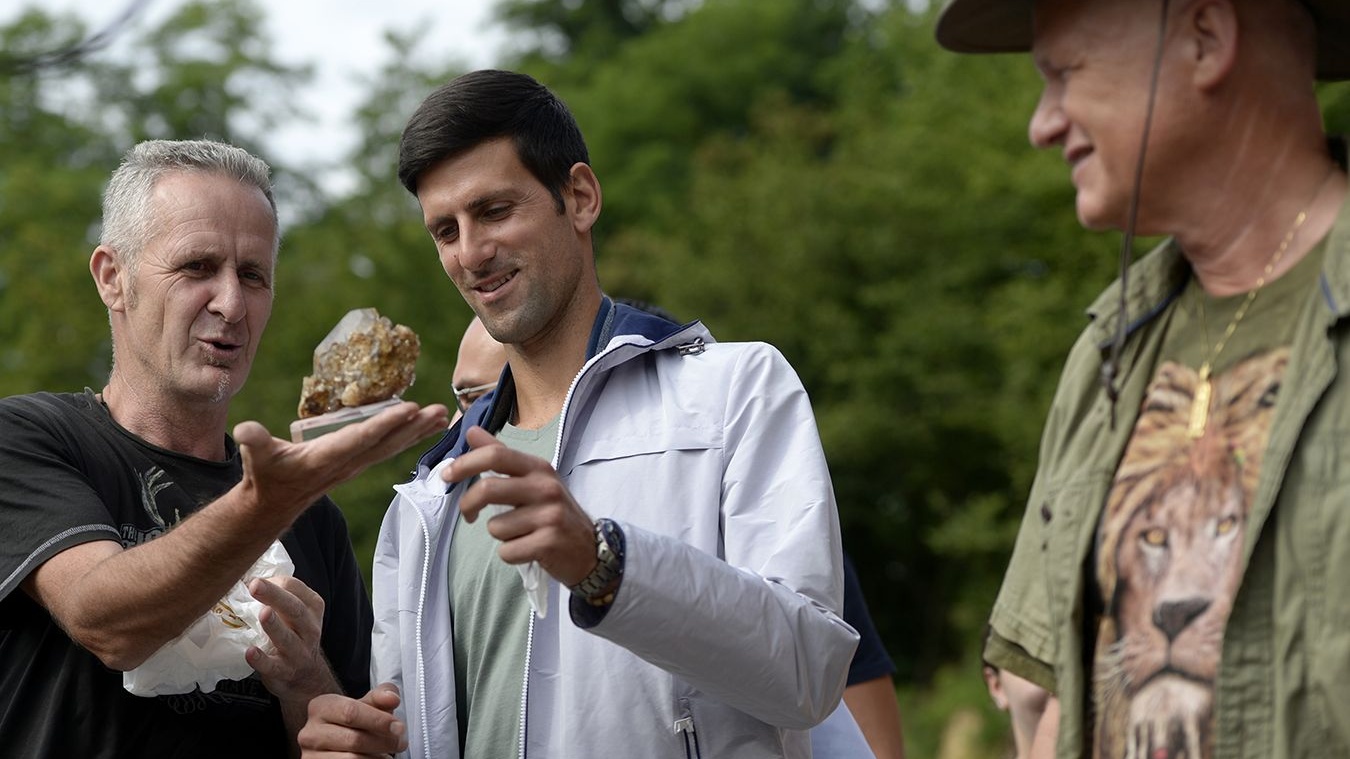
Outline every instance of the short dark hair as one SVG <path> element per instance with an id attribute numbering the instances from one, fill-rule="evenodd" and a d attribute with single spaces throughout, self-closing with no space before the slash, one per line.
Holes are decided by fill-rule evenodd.
<path id="1" fill-rule="evenodd" d="M 414 112 L 401 136 L 397 174 L 404 187 L 415 196 L 421 175 L 441 162 L 466 152 L 487 141 L 504 137 L 512 138 L 522 164 L 549 190 L 560 213 L 564 208 L 562 191 L 570 182 L 570 168 L 577 163 L 589 163 L 588 152 L 579 127 L 566 105 L 553 93 L 529 75 L 501 70 L 477 70 L 460 76 L 433 91 Z"/>

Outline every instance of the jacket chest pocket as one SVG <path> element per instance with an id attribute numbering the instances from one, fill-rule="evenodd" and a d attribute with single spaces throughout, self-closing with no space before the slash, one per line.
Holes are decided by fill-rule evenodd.
<path id="1" fill-rule="evenodd" d="M 562 473 L 577 500 L 594 518 L 603 516 L 628 521 L 667 535 L 676 536 L 703 549 L 715 551 L 719 523 L 723 461 L 720 435 L 710 429 L 691 427 L 625 433 L 621 435 L 585 435 L 567 455 Z"/>

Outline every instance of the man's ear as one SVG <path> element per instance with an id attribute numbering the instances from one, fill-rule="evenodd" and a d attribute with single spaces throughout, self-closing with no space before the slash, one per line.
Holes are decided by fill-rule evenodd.
<path id="1" fill-rule="evenodd" d="M 1236 64 L 1238 52 L 1240 29 L 1237 10 L 1232 0 L 1200 0 L 1184 7 L 1179 20 L 1179 30 L 1193 63 L 1193 84 L 1202 91 L 1212 90 L 1226 80 Z"/>
<path id="2" fill-rule="evenodd" d="M 1001 711 L 1007 711 L 1009 707 L 1009 702 L 999 677 L 999 671 L 991 666 L 987 665 L 982 667 L 984 679 L 991 698 L 994 702 L 997 709 Z"/>
<path id="3" fill-rule="evenodd" d="M 90 261 L 90 270 L 101 299 L 110 311 L 120 311 L 126 308 L 124 271 L 117 253 L 107 246 L 99 245 L 92 253 Z"/>
<path id="4" fill-rule="evenodd" d="M 574 228 L 578 234 L 587 234 L 598 218 L 602 207 L 602 194 L 598 179 L 589 165 L 578 161 L 570 170 L 570 183 L 567 189 L 567 200 L 572 216 Z"/>

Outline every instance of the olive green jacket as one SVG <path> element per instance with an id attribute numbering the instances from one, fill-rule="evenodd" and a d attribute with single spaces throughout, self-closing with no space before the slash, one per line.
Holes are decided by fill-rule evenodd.
<path id="1" fill-rule="evenodd" d="M 1350 319 L 1350 201 L 1329 234 L 1320 278 L 1301 310 L 1246 531 L 1243 575 L 1226 629 L 1216 692 L 1215 759 L 1292 759 L 1296 757 L 1350 757 Z M 1058 759 L 1076 759 L 1090 754 L 1092 726 L 1086 720 L 1091 678 L 1085 663 L 1092 645 L 1085 640 L 1085 595 L 1092 580 L 1087 568 L 1102 509 L 1163 344 L 1168 318 L 1191 273 L 1176 247 L 1169 241 L 1130 268 L 1128 310 L 1131 320 L 1122 359 L 1114 428 L 1109 402 L 1098 380 L 1118 318 L 1119 281 L 1102 294 L 1089 310 L 1091 322 L 1071 351 L 1053 402 L 1041 444 L 1039 466 L 1009 568 L 990 619 L 993 632 L 984 653 L 990 662 L 1044 685 L 1061 699 Z"/>

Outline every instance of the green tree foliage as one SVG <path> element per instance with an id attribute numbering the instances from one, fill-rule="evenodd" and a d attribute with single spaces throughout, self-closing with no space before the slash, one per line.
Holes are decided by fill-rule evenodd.
<path id="1" fill-rule="evenodd" d="M 86 261 L 73 252 L 92 249 L 102 179 L 117 153 L 95 124 L 75 122 L 57 109 L 45 71 L 0 75 L 0 395 L 40 388 L 100 383 L 109 355 L 106 332 L 96 328 L 104 319 L 102 306 L 92 292 Z M 32 10 L 0 32 L 0 47 L 10 60 L 29 58 L 69 47 L 84 36 L 84 27 L 74 18 L 55 18 Z"/>
<path id="2" fill-rule="evenodd" d="M 607 57 L 621 48 L 624 43 L 649 31 L 664 21 L 680 14 L 692 4 L 689 0 L 573 0 L 562 2 L 555 0 L 501 0 L 496 9 L 496 17 L 508 27 L 524 35 L 527 41 L 522 45 L 521 58 L 554 61 L 584 57 L 594 60 Z"/>

